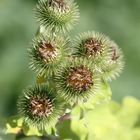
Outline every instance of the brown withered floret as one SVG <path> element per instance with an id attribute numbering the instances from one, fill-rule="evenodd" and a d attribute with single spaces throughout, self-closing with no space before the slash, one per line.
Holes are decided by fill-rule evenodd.
<path id="1" fill-rule="evenodd" d="M 53 110 L 53 106 L 51 100 L 49 99 L 38 97 L 32 97 L 30 100 L 30 104 L 29 105 L 30 111 L 33 116 L 42 117 L 47 117 L 51 114 Z"/>
<path id="2" fill-rule="evenodd" d="M 93 76 L 90 70 L 84 66 L 80 66 L 82 67 L 73 68 L 71 69 L 68 75 L 67 80 L 67 84 L 72 88 L 75 90 L 80 91 L 86 91 L 91 88 L 91 87 L 93 84 Z"/>
<path id="3" fill-rule="evenodd" d="M 111 47 L 111 52 L 112 56 L 111 59 L 112 61 L 116 61 L 119 57 L 119 55 L 115 47 Z"/>
<path id="4" fill-rule="evenodd" d="M 48 62 L 53 59 L 57 57 L 57 48 L 53 45 L 50 43 L 41 43 L 39 49 L 38 48 L 39 53 L 45 62 Z"/>
<path id="5" fill-rule="evenodd" d="M 64 9 L 66 8 L 66 4 L 64 0 L 48 0 L 48 5 L 53 7 L 57 7 L 63 9 Z"/>
<path id="6" fill-rule="evenodd" d="M 86 50 L 86 54 L 89 56 L 92 56 L 100 53 L 101 55 L 102 51 L 102 45 L 103 45 L 101 41 L 97 40 L 94 38 L 90 38 L 88 39 L 84 42 L 84 46 Z"/>

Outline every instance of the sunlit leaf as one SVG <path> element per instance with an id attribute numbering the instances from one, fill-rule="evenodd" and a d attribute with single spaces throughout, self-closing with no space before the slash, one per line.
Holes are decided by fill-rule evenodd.
<path id="1" fill-rule="evenodd" d="M 16 134 L 20 132 L 22 127 L 23 119 L 18 116 L 14 116 L 14 117 L 9 118 L 6 124 L 6 133 L 11 133 Z"/>

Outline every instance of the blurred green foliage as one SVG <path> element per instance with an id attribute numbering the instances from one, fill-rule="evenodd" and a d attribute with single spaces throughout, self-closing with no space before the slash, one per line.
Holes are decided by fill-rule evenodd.
<path id="1" fill-rule="evenodd" d="M 102 32 L 109 36 L 118 43 L 118 45 L 122 48 L 125 55 L 126 65 L 123 73 L 120 78 L 115 81 L 111 84 L 112 88 L 113 95 L 113 99 L 119 101 L 127 95 L 131 95 L 137 97 L 135 98 L 140 98 L 140 85 L 140 64 L 139 66 L 140 58 L 140 44 L 139 40 L 140 34 L 140 0 L 90 0 L 86 1 L 82 0 L 77 0 L 80 9 L 81 15 L 80 23 L 70 35 L 75 35 L 76 32 L 81 32 L 89 30 L 93 30 Z M 28 60 L 27 49 L 30 45 L 30 43 L 37 29 L 38 25 L 34 18 L 33 9 L 37 1 L 38 0 L 0 0 L 0 105 L 0 116 L 5 117 L 11 116 L 16 114 L 16 105 L 17 97 L 28 84 L 32 84 L 35 80 L 35 75 L 29 70 L 28 65 Z M 104 134 L 102 134 L 105 139 L 109 140 L 108 136 L 113 137 L 117 136 L 125 134 L 139 136 L 137 130 L 130 132 L 132 127 L 129 121 L 128 114 L 130 110 L 135 112 L 135 106 L 132 110 L 127 106 L 124 111 L 125 104 L 124 102 L 124 107 L 120 110 L 116 120 L 108 110 L 108 109 L 102 108 L 96 111 L 98 116 L 91 116 L 94 118 L 99 117 L 101 120 L 107 119 L 109 125 L 103 123 L 103 127 L 99 128 L 95 124 L 93 128 L 94 130 L 96 127 L 97 140 L 103 140 L 97 136 L 100 132 L 100 128 L 104 130 Z M 119 132 L 108 134 L 112 127 L 114 128 L 112 131 L 119 128 Z M 101 118 L 100 117 L 105 116 L 104 113 L 108 113 L 108 118 Z M 12 138 L 8 136 L 2 136 L 8 139 L 12 140 Z M 129 140 L 127 136 L 124 136 L 123 139 Z M 107 126 L 108 130 L 105 130 L 104 126 Z M 117 119 L 120 117 L 124 117 L 124 119 Z M 120 123 L 123 124 L 125 125 L 121 127 Z M 125 114 L 127 119 L 125 121 Z M 100 123 L 99 121 L 94 124 Z M 132 121 L 135 117 L 131 121 L 134 125 L 133 121 Z M 132 114 L 134 112 L 130 112 Z"/>
<path id="2" fill-rule="evenodd" d="M 134 98 L 128 97 L 124 99 L 122 104 L 121 105 L 115 102 L 111 102 L 110 104 L 97 106 L 94 110 L 86 110 L 84 113 L 84 118 L 79 118 L 81 117 L 77 115 L 79 114 L 80 116 L 81 110 L 78 106 L 73 109 L 71 118 L 73 119 L 70 121 L 66 121 L 59 124 L 59 128 L 58 128 L 61 139 L 66 140 L 64 139 L 75 140 L 139 140 L 140 138 L 140 102 Z"/>

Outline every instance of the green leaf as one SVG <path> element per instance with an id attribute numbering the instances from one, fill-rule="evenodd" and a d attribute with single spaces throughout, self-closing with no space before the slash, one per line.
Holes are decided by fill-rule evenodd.
<path id="1" fill-rule="evenodd" d="M 109 103 L 109 102 L 111 99 L 112 94 L 110 86 L 107 82 L 103 81 L 102 81 L 100 89 L 95 95 L 95 99 L 94 97 L 93 102 L 96 104 Z"/>
<path id="2" fill-rule="evenodd" d="M 23 123 L 22 129 L 24 134 L 27 136 L 42 136 L 43 134 L 36 128 L 32 126 L 33 127 L 26 125 L 28 124 Z"/>
<path id="3" fill-rule="evenodd" d="M 117 116 L 118 118 L 124 126 L 131 127 L 132 127 L 135 125 L 133 124 L 139 121 L 140 123 L 140 102 L 137 100 L 131 97 L 128 97 L 124 99 L 123 102 L 122 107 L 120 111 Z"/>
<path id="4" fill-rule="evenodd" d="M 70 120 L 66 120 L 59 123 L 58 122 L 57 128 L 60 138 L 66 140 L 64 139 L 80 140 L 86 140 L 86 139 L 88 132 L 86 126 L 82 120 L 80 119 L 83 118 L 84 114 L 82 113 L 84 113 L 82 108 L 81 107 L 77 105 L 77 106 L 74 107 L 71 113 Z"/>
<path id="5" fill-rule="evenodd" d="M 9 133 L 16 134 L 21 131 L 23 120 L 23 119 L 18 116 L 12 116 L 14 117 L 10 117 L 7 121 L 6 126 L 6 133 Z"/>
<path id="6" fill-rule="evenodd" d="M 54 135 L 56 134 L 56 130 L 55 126 L 50 128 L 45 128 L 44 131 L 42 131 L 38 129 L 37 128 L 32 126 L 32 125 L 30 126 L 23 121 L 23 118 L 22 118 L 18 116 L 12 116 L 14 117 L 10 117 L 7 121 L 6 126 L 6 133 L 9 134 L 17 134 L 22 131 L 24 135 L 25 134 L 27 136 L 37 136 L 50 135 Z"/>
<path id="7" fill-rule="evenodd" d="M 72 131 L 71 126 L 71 120 L 65 120 L 65 121 L 58 123 L 57 126 L 58 133 L 60 137 L 62 140 L 65 139 L 79 140 L 79 137 L 75 134 L 76 133 Z"/>
<path id="8" fill-rule="evenodd" d="M 93 140 L 93 137 L 95 137 L 94 140 L 119 140 L 139 140 L 140 138 L 140 124 L 139 126 L 140 118 L 140 102 L 137 100 L 131 97 L 126 97 L 128 98 L 125 98 L 122 105 L 117 104 L 119 103 L 111 102 L 110 104 L 97 106 L 94 110 L 88 111 L 87 111 L 83 120 L 87 126 L 88 132 L 89 132 L 88 136 L 88 140 Z"/>
<path id="9" fill-rule="evenodd" d="M 29 126 L 28 124 L 24 123 L 23 122 L 22 130 L 23 128 L 23 133 L 27 136 L 37 136 L 52 135 L 56 135 L 56 130 L 55 126 L 53 127 L 47 127 L 43 129 L 45 130 L 39 130 L 38 128 L 31 126 L 33 125 Z"/>
<path id="10" fill-rule="evenodd" d="M 88 112 L 86 111 L 90 110 L 88 111 L 92 110 L 97 106 L 103 104 L 108 104 L 110 102 L 112 93 L 111 90 L 110 86 L 109 85 L 109 84 L 104 81 L 103 80 L 99 91 L 95 93 L 95 95 L 88 100 L 88 101 L 83 104 L 84 103 L 80 104 L 79 103 L 80 108 L 82 108 L 84 112 Z"/>
<path id="11" fill-rule="evenodd" d="M 65 139 L 78 140 L 85 140 L 85 139 L 87 135 L 88 134 L 87 129 L 83 122 L 80 120 L 72 118 L 74 119 L 70 120 L 67 120 L 59 123 L 57 127 L 58 131 L 58 133 L 61 139 Z"/>
<path id="12" fill-rule="evenodd" d="M 81 120 L 76 119 L 72 118 L 71 124 L 71 128 L 74 133 L 75 131 L 75 133 L 79 138 L 81 140 L 85 140 L 88 134 L 88 132 L 87 125 Z"/>

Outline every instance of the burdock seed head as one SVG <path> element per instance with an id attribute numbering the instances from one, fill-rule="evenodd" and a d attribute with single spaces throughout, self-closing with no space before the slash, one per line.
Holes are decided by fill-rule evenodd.
<path id="1" fill-rule="evenodd" d="M 19 98 L 18 105 L 18 109 L 20 114 L 23 118 L 26 124 L 36 127 L 40 129 L 44 129 L 44 128 L 52 125 L 55 124 L 60 115 L 62 115 L 63 111 L 63 103 L 61 102 L 61 98 L 56 96 L 56 93 L 52 93 L 54 92 L 48 90 L 43 84 L 42 86 L 38 86 L 27 88 L 25 92 L 24 90 L 24 95 L 23 95 Z"/>
<path id="2" fill-rule="evenodd" d="M 109 57 L 109 55 L 108 51 L 110 47 L 110 39 L 106 36 L 100 33 L 96 32 L 86 32 L 88 33 L 83 33 L 76 37 L 75 41 L 76 43 L 74 45 L 73 51 L 73 55 L 79 57 L 84 57 L 91 60 L 91 61 L 95 63 L 93 64 L 100 65 L 101 67 L 101 63 L 103 65 L 105 61 L 107 61 Z"/>
<path id="3" fill-rule="evenodd" d="M 110 58 L 108 60 L 102 68 L 102 74 L 104 79 L 110 81 L 113 79 L 114 79 L 119 76 L 123 69 L 124 65 L 124 59 L 123 54 L 121 50 L 116 43 L 112 41 L 109 49 Z"/>
<path id="4" fill-rule="evenodd" d="M 79 18 L 79 12 L 77 4 L 72 0 L 39 0 L 39 2 L 36 7 L 35 12 L 36 17 L 41 26 L 45 27 L 46 29 L 50 31 L 62 33 L 61 32 L 69 31 L 73 26 L 74 25 L 78 22 Z"/>
<path id="5" fill-rule="evenodd" d="M 89 98 L 90 95 L 95 95 L 93 94 L 97 91 L 99 84 L 99 77 L 92 65 L 91 62 L 86 59 L 79 58 L 76 58 L 69 60 L 66 64 L 59 68 L 58 72 L 56 73 L 56 77 L 55 79 L 57 86 L 58 93 L 63 96 L 66 100 L 70 100 L 74 102 L 78 100 L 81 101 L 85 99 Z"/>
<path id="6" fill-rule="evenodd" d="M 39 35 L 41 36 L 36 37 L 33 41 L 32 46 L 29 50 L 30 63 L 30 67 L 31 69 L 36 71 L 38 75 L 39 74 L 44 75 L 44 76 L 49 75 L 51 76 L 56 71 L 59 66 L 63 61 L 65 58 L 69 53 L 68 46 L 69 48 L 69 41 L 66 37 L 65 39 L 61 37 L 57 36 L 58 37 L 54 39 L 54 38 L 47 36 Z"/>

